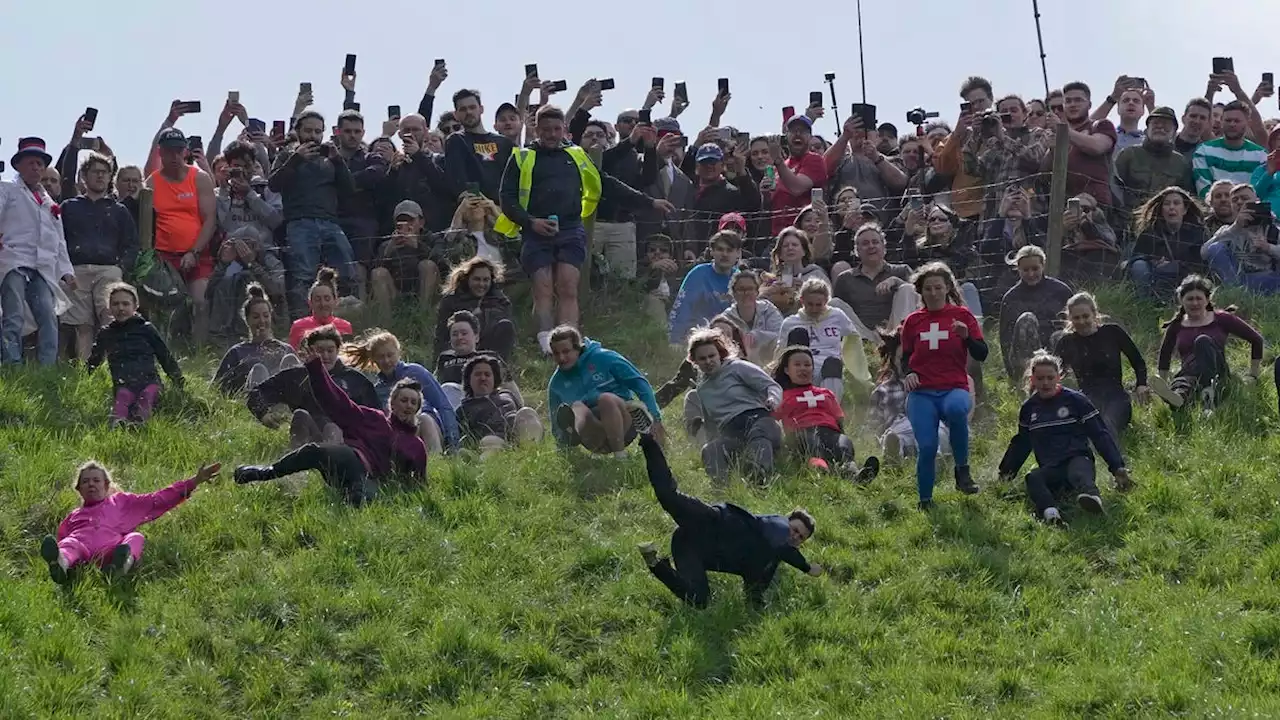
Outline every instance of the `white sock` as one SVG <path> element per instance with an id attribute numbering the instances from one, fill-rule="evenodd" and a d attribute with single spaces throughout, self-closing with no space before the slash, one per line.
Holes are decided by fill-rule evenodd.
<path id="1" fill-rule="evenodd" d="M 542 331 L 537 334 L 537 339 L 540 347 L 543 353 L 549 355 L 551 354 L 550 337 L 550 331 Z"/>

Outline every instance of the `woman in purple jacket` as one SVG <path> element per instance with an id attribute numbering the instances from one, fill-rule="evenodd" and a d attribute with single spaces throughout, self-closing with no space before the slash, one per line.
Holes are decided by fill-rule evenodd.
<path id="1" fill-rule="evenodd" d="M 327 416 L 343 431 L 343 444 L 308 443 L 287 454 L 270 466 L 240 466 L 234 473 L 235 483 L 242 484 L 271 480 L 307 470 L 319 470 L 328 485 L 342 491 L 347 502 L 358 507 L 374 498 L 379 480 L 394 472 L 407 474 L 419 480 L 426 480 L 427 450 L 416 430 L 422 404 L 422 388 L 417 382 L 407 379 L 397 382 L 390 394 L 388 411 L 384 412 L 358 405 L 336 385 L 319 357 L 308 358 L 306 369 L 312 392 Z"/>
<path id="2" fill-rule="evenodd" d="M 1173 318 L 1164 325 L 1165 331 L 1158 358 L 1158 376 L 1149 379 L 1151 389 L 1174 408 L 1179 408 L 1199 392 L 1205 410 L 1212 410 L 1221 390 L 1221 382 L 1230 374 L 1224 349 L 1230 337 L 1235 336 L 1251 344 L 1250 377 L 1258 378 L 1264 347 L 1264 340 L 1258 331 L 1234 314 L 1234 306 L 1215 311 L 1212 302 L 1213 285 L 1200 275 L 1188 275 L 1176 289 L 1180 306 Z M 1171 381 L 1167 381 L 1172 354 L 1176 348 L 1181 361 L 1180 369 Z"/>

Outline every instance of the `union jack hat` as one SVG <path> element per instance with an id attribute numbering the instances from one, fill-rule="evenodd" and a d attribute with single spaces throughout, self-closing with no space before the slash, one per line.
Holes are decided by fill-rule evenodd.
<path id="1" fill-rule="evenodd" d="M 17 165 L 24 157 L 31 156 L 39 157 L 43 160 L 45 165 L 49 166 L 53 161 L 52 157 L 46 152 L 46 144 L 43 139 L 36 137 L 25 137 L 19 139 L 17 152 L 11 159 L 11 165 Z"/>

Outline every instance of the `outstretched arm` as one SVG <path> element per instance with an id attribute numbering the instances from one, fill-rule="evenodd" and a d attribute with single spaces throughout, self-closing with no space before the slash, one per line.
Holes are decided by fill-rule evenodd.
<path id="1" fill-rule="evenodd" d="M 166 488 L 150 493 L 136 495 L 126 494 L 127 501 L 121 505 L 125 518 L 126 524 L 136 526 L 153 521 L 186 500 L 198 486 L 213 479 L 220 471 L 220 463 L 200 467 L 196 474 L 189 478 L 174 483 Z"/>

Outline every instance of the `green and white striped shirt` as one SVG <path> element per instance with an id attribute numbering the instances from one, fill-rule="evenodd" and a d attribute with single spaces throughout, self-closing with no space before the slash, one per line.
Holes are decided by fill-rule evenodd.
<path id="1" fill-rule="evenodd" d="M 1237 149 L 1226 148 L 1225 138 L 1216 138 L 1200 144 L 1195 150 L 1192 157 L 1193 174 L 1198 194 L 1203 198 L 1213 183 L 1219 180 L 1229 180 L 1235 183 L 1249 183 L 1253 171 L 1260 165 L 1266 162 L 1267 153 L 1263 148 L 1247 139 L 1243 139 L 1243 145 Z"/>

